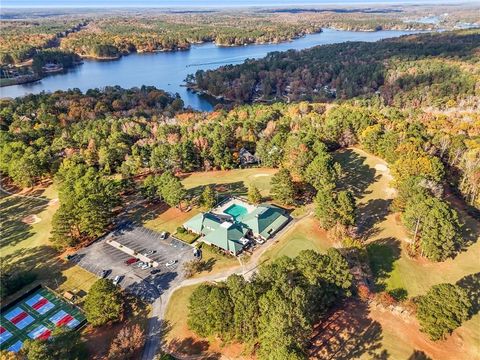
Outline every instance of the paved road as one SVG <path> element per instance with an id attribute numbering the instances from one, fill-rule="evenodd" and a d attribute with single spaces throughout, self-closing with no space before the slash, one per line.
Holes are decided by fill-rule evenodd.
<path id="1" fill-rule="evenodd" d="M 165 345 L 162 332 L 163 326 L 163 319 L 169 299 L 174 291 L 183 287 L 199 284 L 205 282 L 223 281 L 231 275 L 236 274 L 242 275 L 246 278 L 250 278 L 256 271 L 259 265 L 259 261 L 262 255 L 288 231 L 300 220 L 311 214 L 309 212 L 301 217 L 293 219 L 271 240 L 270 240 L 259 249 L 253 253 L 248 262 L 221 272 L 192 279 L 185 279 L 171 287 L 160 296 L 153 304 L 149 320 L 146 340 L 141 360 L 152 360 L 160 349 Z M 194 359 L 199 357 L 189 357 L 181 356 L 180 359 Z"/>

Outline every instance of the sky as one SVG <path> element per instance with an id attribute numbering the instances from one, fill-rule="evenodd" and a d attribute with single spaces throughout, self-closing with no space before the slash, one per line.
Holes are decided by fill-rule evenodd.
<path id="1" fill-rule="evenodd" d="M 101 8 L 110 7 L 114 8 L 125 7 L 133 8 L 150 7 L 189 8 L 195 7 L 210 8 L 241 7 L 260 6 L 304 6 L 327 5 L 358 5 L 393 4 L 436 4 L 440 3 L 444 4 L 476 3 L 478 0 L 346 0 L 342 1 L 328 0 L 286 0 L 282 1 L 276 0 L 179 0 L 80 0 L 0 0 L 1 7 L 6 8 L 81 8 Z"/>

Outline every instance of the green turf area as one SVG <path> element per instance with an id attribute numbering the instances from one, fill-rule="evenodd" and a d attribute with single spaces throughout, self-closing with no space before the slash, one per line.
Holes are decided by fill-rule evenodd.
<path id="1" fill-rule="evenodd" d="M 260 260 L 261 263 L 284 256 L 295 257 L 303 250 L 311 249 L 320 252 L 325 252 L 332 245 L 327 238 L 325 231 L 321 230 L 318 223 L 312 216 L 308 216 L 295 224 L 284 233 L 279 236 L 274 238 L 275 243 L 263 254 Z"/>
<path id="2" fill-rule="evenodd" d="M 88 291 L 96 277 L 82 269 L 60 260 L 59 255 L 52 247 L 49 241 L 52 217 L 58 208 L 57 189 L 52 184 L 46 188 L 34 191 L 30 196 L 38 197 L 38 199 L 8 194 L 0 192 L 0 228 L 2 228 L 2 236 L 0 240 L 0 248 L 2 267 L 14 264 L 19 265 L 24 271 L 31 271 L 37 274 L 37 281 L 29 285 L 24 291 L 42 283 L 60 292 L 78 290 Z M 10 302 L 16 295 L 10 297 L 5 300 Z"/>
<path id="3" fill-rule="evenodd" d="M 363 229 L 368 235 L 368 251 L 372 270 L 376 278 L 376 284 L 377 290 L 400 291 L 410 297 L 421 295 L 427 292 L 431 286 L 441 283 L 455 283 L 470 275 L 479 273 L 479 263 L 480 243 L 478 239 L 480 232 L 480 223 L 458 208 L 460 219 L 465 222 L 464 237 L 471 243 L 454 258 L 440 263 L 431 262 L 423 259 L 413 259 L 407 256 L 405 249 L 406 241 L 409 237 L 397 214 L 389 213 L 389 206 L 393 195 L 389 187 L 391 179 L 388 171 L 379 171 L 378 165 L 386 165 L 383 161 L 358 149 L 350 149 L 336 154 L 336 158 L 342 165 L 347 175 L 344 179 L 344 187 L 352 190 L 356 194 L 358 203 L 358 216 L 360 220 L 365 219 L 362 223 Z M 455 331 L 463 340 L 465 352 L 469 354 L 478 354 L 480 347 L 478 328 L 479 315 L 478 314 Z M 393 358 L 406 358 L 410 349 L 399 341 L 397 335 L 384 331 L 382 345 Z"/>
<path id="4" fill-rule="evenodd" d="M 43 287 L 30 294 L 22 300 L 16 301 L 2 310 L 1 317 L 1 326 L 13 335 L 0 345 L 0 350 L 8 349 L 19 340 L 23 342 L 30 339 L 29 334 L 40 326 L 44 326 L 50 330 L 54 330 L 56 326 L 51 320 L 52 316 L 63 310 L 66 314 L 71 315 L 77 322 L 76 329 L 85 321 L 85 317 L 81 311 L 76 307 L 71 305 L 49 290 Z M 31 323 L 21 329 L 4 317 L 13 309 L 19 309 L 24 311 L 34 319 Z M 53 307 L 43 314 L 37 311 L 27 304 L 27 301 L 37 295 L 40 295 L 54 305 Z"/>
<path id="5" fill-rule="evenodd" d="M 165 312 L 165 319 L 168 325 L 169 331 L 166 335 L 167 340 L 178 339 L 182 339 L 186 337 L 189 332 L 187 324 L 187 319 L 189 298 L 198 285 L 183 287 L 176 290 L 171 296 Z"/>
<path id="6" fill-rule="evenodd" d="M 143 225 L 144 226 L 152 230 L 160 232 L 166 231 L 172 234 L 176 233 L 178 227 L 182 226 L 184 222 L 188 220 L 192 217 L 200 212 L 199 208 L 194 208 L 187 212 L 182 211 L 177 208 L 170 208 L 162 212 L 152 219 L 145 221 Z"/>
<path id="7" fill-rule="evenodd" d="M 247 169 L 240 169 L 220 171 L 200 172 L 192 173 L 186 176 L 182 181 L 186 188 L 192 195 L 196 196 L 200 195 L 203 189 L 207 185 L 215 185 L 215 189 L 221 197 L 232 195 L 245 196 L 247 193 L 249 184 L 257 187 L 263 196 L 268 196 L 271 188 L 270 183 L 271 178 L 277 171 L 276 169 L 266 168 L 249 168 Z"/>
<path id="8" fill-rule="evenodd" d="M 22 251 L 50 245 L 48 240 L 51 230 L 51 220 L 53 215 L 58 207 L 58 203 L 48 201 L 57 198 L 56 188 L 50 186 L 34 196 L 40 197 L 38 199 L 12 195 L 8 195 L 0 191 L 0 228 L 2 228 L 2 236 L 0 240 L 0 247 L 2 258 Z"/>

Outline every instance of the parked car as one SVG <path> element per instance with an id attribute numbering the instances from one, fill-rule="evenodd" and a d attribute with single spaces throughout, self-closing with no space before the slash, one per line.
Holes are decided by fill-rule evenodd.
<path id="1" fill-rule="evenodd" d="M 178 262 L 177 260 L 170 260 L 172 261 L 168 261 L 166 264 L 166 266 L 172 266 Z"/>
<path id="2" fill-rule="evenodd" d="M 65 258 L 67 261 L 71 260 L 75 258 L 77 254 L 70 254 L 65 257 Z"/>
<path id="3" fill-rule="evenodd" d="M 142 262 L 138 262 L 135 266 L 139 268 L 143 266 L 145 263 L 141 261 Z"/>
<path id="4" fill-rule="evenodd" d="M 150 255 L 154 254 L 158 251 L 154 250 L 150 250 L 146 252 L 147 257 L 149 255 Z"/>
<path id="5" fill-rule="evenodd" d="M 118 275 L 114 278 L 113 283 L 114 285 L 118 285 L 121 281 L 123 277 L 124 276 Z"/>
<path id="6" fill-rule="evenodd" d="M 150 274 L 154 275 L 155 274 L 159 273 L 162 271 L 159 269 L 154 269 L 150 271 Z"/>
<path id="7" fill-rule="evenodd" d="M 125 262 L 126 265 L 130 265 L 135 263 L 139 261 L 139 259 L 134 257 L 127 259 Z"/>
<path id="8" fill-rule="evenodd" d="M 146 269 L 150 267 L 150 264 L 146 263 L 144 263 L 141 267 L 141 269 L 145 270 Z"/>
<path id="9" fill-rule="evenodd" d="M 160 234 L 160 239 L 163 240 L 167 239 L 168 235 L 168 233 L 164 231 Z"/>
<path id="10" fill-rule="evenodd" d="M 104 269 L 103 271 L 102 269 L 101 278 L 106 278 L 109 274 L 111 271 L 112 270 L 108 270 Z"/>

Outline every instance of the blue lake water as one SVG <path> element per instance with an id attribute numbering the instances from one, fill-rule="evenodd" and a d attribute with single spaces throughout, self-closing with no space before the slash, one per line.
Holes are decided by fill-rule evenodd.
<path id="1" fill-rule="evenodd" d="M 85 60 L 84 64 L 78 66 L 66 72 L 49 76 L 35 83 L 17 85 L 0 88 L 0 97 L 16 97 L 25 95 L 29 93 L 50 92 L 58 90 L 66 90 L 70 88 L 78 88 L 83 91 L 93 88 L 118 85 L 127 88 L 145 85 L 150 85 L 174 93 L 179 93 L 186 105 L 199 110 L 210 111 L 213 105 L 205 98 L 189 91 L 182 85 L 187 75 L 201 69 L 213 69 L 223 65 L 240 63 L 249 58 L 260 58 L 273 51 L 285 51 L 291 49 L 304 49 L 319 45 L 337 43 L 349 41 L 376 41 L 384 38 L 395 37 L 414 32 L 401 31 L 356 32 L 326 29 L 321 33 L 313 34 L 288 42 L 278 44 L 252 45 L 236 47 L 218 47 L 211 43 L 196 45 L 192 46 L 190 50 L 185 51 L 142 54 L 132 54 L 113 61 L 101 61 Z"/>

